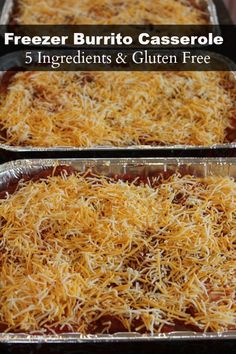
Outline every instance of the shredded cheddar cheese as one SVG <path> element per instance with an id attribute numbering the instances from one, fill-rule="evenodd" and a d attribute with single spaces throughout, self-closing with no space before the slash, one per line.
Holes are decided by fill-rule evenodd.
<path id="1" fill-rule="evenodd" d="M 18 0 L 18 4 L 16 13 L 14 19 L 17 23 L 24 24 L 205 24 L 209 23 L 209 16 L 206 7 L 202 7 L 202 0 L 109 0 L 69 0 L 65 1 L 57 0 L 39 0 L 36 2 L 33 0 Z"/>
<path id="2" fill-rule="evenodd" d="M 227 129 L 230 129 L 235 116 L 236 88 L 228 73 L 205 72 L 85 72 L 21 72 L 14 75 L 7 89 L 0 97 L 0 127 L 3 133 L 0 141 L 13 145 L 41 147 L 64 146 L 89 147 L 96 146 L 118 146 L 159 144 L 164 145 L 183 144 L 208 146 L 214 144 L 227 142 Z"/>
<path id="3" fill-rule="evenodd" d="M 87 334 L 100 321 L 102 327 L 96 332 L 109 332 L 113 319 L 118 319 L 126 331 L 160 332 L 165 325 L 173 325 L 177 322 L 195 326 L 203 331 L 225 331 L 236 326 L 236 190 L 235 181 L 222 177 L 200 178 L 174 175 L 168 179 L 153 183 L 130 183 L 98 176 L 80 174 L 68 176 L 64 175 L 37 181 L 21 182 L 17 191 L 0 201 L 0 323 L 7 325 L 9 331 L 14 330 L 32 332 L 58 327 L 63 331 L 64 327 Z"/>

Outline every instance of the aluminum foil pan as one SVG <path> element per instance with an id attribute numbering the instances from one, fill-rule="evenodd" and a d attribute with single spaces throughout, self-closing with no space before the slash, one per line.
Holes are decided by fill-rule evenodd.
<path id="1" fill-rule="evenodd" d="M 184 174 L 189 174 L 200 177 L 215 176 L 229 176 L 236 179 L 236 158 L 229 158 L 225 159 L 219 158 L 180 158 L 176 159 L 172 158 L 153 158 L 137 159 L 127 158 L 125 159 L 85 159 L 45 160 L 24 160 L 7 163 L 0 166 L 0 189 L 6 188 L 9 183 L 19 178 L 23 175 L 30 175 L 57 164 L 73 166 L 78 171 L 83 172 L 89 169 L 96 173 L 102 174 L 108 176 L 128 174 L 134 177 L 156 175 L 164 172 L 171 174 L 177 172 Z M 39 335 L 4 333 L 0 333 L 0 343 L 54 343 L 58 342 L 63 343 L 88 343 L 127 342 L 142 341 L 151 342 L 179 340 L 183 341 L 216 339 L 221 340 L 232 339 L 236 340 L 236 331 L 232 331 L 220 333 L 199 333 L 187 331 L 177 331 L 175 332 L 158 334 L 153 336 L 134 333 L 117 333 L 113 335 L 82 335 L 79 333 L 72 333 L 49 335 L 45 334 Z"/>
<path id="2" fill-rule="evenodd" d="M 213 1 L 214 0 L 201 0 L 201 2 L 203 6 L 206 10 L 206 15 L 208 15 L 209 19 L 209 25 L 215 25 L 219 24 L 216 7 Z M 6 25 L 10 22 L 14 7 L 15 0 L 5 0 L 5 1 L 0 18 L 0 25 Z"/>
<path id="3" fill-rule="evenodd" d="M 17 152 L 21 153 L 25 152 L 66 152 L 70 151 L 79 152 L 104 152 L 108 151 L 110 152 L 125 151 L 129 152 L 136 151 L 141 151 L 139 152 L 150 150 L 154 151 L 173 150 L 189 150 L 194 152 L 203 150 L 209 150 L 226 149 L 224 148 L 231 149 L 236 148 L 236 142 L 231 142 L 233 143 L 228 143 L 211 145 L 210 147 L 206 146 L 180 145 L 157 146 L 149 145 L 134 145 L 122 147 L 104 146 L 97 146 L 95 145 L 91 147 L 74 147 L 76 146 L 68 147 L 41 147 L 19 146 L 13 146 L 6 144 L 0 144 L 0 149 L 4 152 L 4 151 Z M 19 51 L 8 54 L 0 58 L 0 87 L 1 85 L 1 80 L 6 72 L 11 70 L 11 68 L 22 68 L 22 63 L 24 63 L 25 55 L 23 51 Z M 220 63 L 222 63 L 230 72 L 230 74 L 236 85 L 236 64 L 229 59 L 220 54 L 214 53 L 210 55 Z M 205 54 L 210 54 L 208 51 L 204 51 Z M 33 56 L 34 54 L 33 50 L 32 52 Z M 58 54 L 58 51 L 55 52 Z"/>

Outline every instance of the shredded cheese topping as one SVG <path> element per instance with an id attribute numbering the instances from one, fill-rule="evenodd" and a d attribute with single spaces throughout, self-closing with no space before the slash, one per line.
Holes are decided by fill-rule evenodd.
<path id="1" fill-rule="evenodd" d="M 109 0 L 69 0 L 65 1 L 57 0 L 39 0 L 36 2 L 33 0 L 18 0 L 18 5 L 16 14 L 14 19 L 21 24 L 205 24 L 209 23 L 209 16 L 206 8 L 203 8 L 201 0 Z"/>
<path id="2" fill-rule="evenodd" d="M 15 193 L 0 201 L 0 256 L 0 322 L 8 326 L 8 330 L 41 331 L 45 328 L 66 327 L 87 334 L 91 325 L 106 316 L 119 320 L 127 331 L 133 330 L 153 333 L 161 331 L 164 325 L 171 325 L 179 322 L 196 326 L 201 330 L 223 331 L 235 327 L 236 323 L 236 248 L 236 183 L 229 178 L 218 177 L 202 178 L 173 176 L 158 183 L 137 184 L 90 175 L 53 176 L 43 180 L 23 182 Z M 102 332 L 109 332 L 111 321 L 104 321 Z M 138 327 L 132 325 L 139 321 Z"/>
<path id="3" fill-rule="evenodd" d="M 176 144 L 203 145 L 208 146 L 212 144 L 227 142 L 227 129 L 231 127 L 233 118 L 235 119 L 236 86 L 229 79 L 229 74 L 217 72 L 80 72 L 22 72 L 16 74 L 12 79 L 6 92 L 1 94 L 0 103 L 0 128 L 6 133 L 2 135 L 1 141 L 13 145 L 48 147 L 57 146 L 77 146 L 75 147 L 144 145 L 154 144 L 169 145 Z"/>

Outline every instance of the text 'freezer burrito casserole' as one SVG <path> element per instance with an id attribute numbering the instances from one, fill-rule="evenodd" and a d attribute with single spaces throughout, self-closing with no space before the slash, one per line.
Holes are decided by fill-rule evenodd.
<path id="1" fill-rule="evenodd" d="M 34 333 L 65 332 L 79 332 L 84 334 L 125 332 L 156 333 L 180 330 L 209 331 L 217 332 L 235 329 L 236 297 L 235 281 L 236 261 L 235 255 L 236 229 L 236 182 L 228 177 L 196 177 L 189 175 L 174 174 L 132 178 L 128 175 L 108 177 L 91 173 L 78 173 L 72 167 L 58 166 L 30 177 L 24 176 L 1 193 L 0 206 L 0 320 L 2 331 Z"/>
<path id="2" fill-rule="evenodd" d="M 57 0 L 39 0 L 36 2 L 33 0 L 16 0 L 11 19 L 11 24 L 69 24 L 73 25 L 86 24 L 164 24 L 209 24 L 208 2 L 201 0 L 125 0 L 69 0 L 65 1 Z"/>
<path id="3" fill-rule="evenodd" d="M 0 121 L 1 143 L 15 146 L 52 147 L 60 146 L 75 147 L 94 147 L 98 146 L 123 147 L 141 145 L 163 146 L 174 145 L 180 145 L 207 146 L 235 141 L 236 93 L 236 87 L 234 79 L 229 73 L 215 72 L 20 72 L 11 76 L 4 74 L 1 84 L 0 111 Z"/>

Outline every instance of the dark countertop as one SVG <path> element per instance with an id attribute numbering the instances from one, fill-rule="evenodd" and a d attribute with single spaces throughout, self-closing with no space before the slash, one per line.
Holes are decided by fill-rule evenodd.
<path id="1" fill-rule="evenodd" d="M 215 6 L 216 4 L 218 19 L 219 17 L 219 23 L 222 24 L 232 24 L 232 23 L 229 12 L 224 4 L 223 0 L 214 0 Z"/>
<path id="2" fill-rule="evenodd" d="M 202 341 L 186 341 L 182 342 L 178 341 L 172 341 L 168 343 L 163 341 L 144 343 L 146 342 L 126 343 L 120 343 L 106 344 L 102 343 L 96 344 L 69 344 L 65 345 L 59 344 L 34 344 L 28 345 L 28 344 L 0 345 L 0 353 L 3 354 L 48 354 L 156 354 L 230 354 L 236 354 L 236 340 Z"/>

